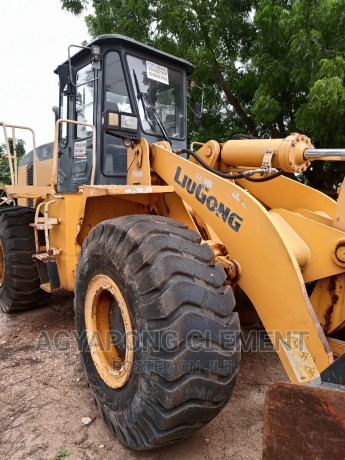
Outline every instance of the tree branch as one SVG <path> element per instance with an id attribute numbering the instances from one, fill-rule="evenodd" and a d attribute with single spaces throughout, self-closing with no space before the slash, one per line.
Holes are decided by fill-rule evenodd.
<path id="1" fill-rule="evenodd" d="M 253 135 L 257 135 L 256 130 L 252 121 L 245 112 L 236 96 L 234 95 L 228 86 L 222 73 L 218 62 L 216 59 L 212 50 L 210 50 L 213 56 L 213 62 L 212 62 L 216 77 L 227 98 L 230 103 L 234 108 L 236 112 L 246 126 Z"/>
<path id="2" fill-rule="evenodd" d="M 200 13 L 196 0 L 192 0 L 192 5 L 197 17 L 199 24 L 202 36 L 206 47 L 212 56 L 212 65 L 215 72 L 216 79 L 224 92 L 229 102 L 234 108 L 237 114 L 241 119 L 248 129 L 252 135 L 258 135 L 252 120 L 246 113 L 242 107 L 240 102 L 228 86 L 226 82 L 217 59 L 207 31 L 202 21 L 203 16 Z"/>

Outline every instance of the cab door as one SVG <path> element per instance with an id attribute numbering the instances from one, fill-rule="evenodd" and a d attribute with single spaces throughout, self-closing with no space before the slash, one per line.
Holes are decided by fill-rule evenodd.
<path id="1" fill-rule="evenodd" d="M 68 124 L 62 123 L 60 131 L 59 148 L 58 192 L 71 192 L 78 191 L 78 186 L 90 183 L 92 164 L 92 149 L 93 137 L 91 128 L 81 125 Z M 91 63 L 87 63 L 77 68 L 75 80 L 76 82 L 75 95 L 69 97 L 69 103 L 65 100 L 66 96 L 62 96 L 60 104 L 60 118 L 68 118 L 73 120 L 95 125 L 95 82 L 95 71 Z M 69 110 L 66 112 L 67 104 Z"/>

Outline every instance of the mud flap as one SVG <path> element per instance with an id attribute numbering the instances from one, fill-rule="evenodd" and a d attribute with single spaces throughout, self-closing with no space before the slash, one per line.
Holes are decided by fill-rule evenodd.
<path id="1" fill-rule="evenodd" d="M 266 393 L 264 416 L 264 430 L 263 459 L 304 459 L 343 459 L 345 455 L 345 353 L 320 374 L 320 378 L 305 385 L 299 385 L 288 383 L 276 383 Z"/>

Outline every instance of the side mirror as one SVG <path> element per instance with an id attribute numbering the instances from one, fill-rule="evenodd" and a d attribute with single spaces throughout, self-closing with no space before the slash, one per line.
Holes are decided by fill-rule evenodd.
<path id="1" fill-rule="evenodd" d="M 71 84 L 71 81 L 70 70 L 73 71 L 72 73 L 74 74 L 74 70 L 71 65 L 69 69 L 69 65 L 65 64 L 58 66 L 58 74 L 59 78 L 60 90 L 61 94 L 68 95 L 75 95 L 76 91 L 75 86 Z"/>
<path id="2" fill-rule="evenodd" d="M 102 127 L 104 131 L 108 134 L 124 139 L 140 139 L 140 132 L 138 126 L 138 116 L 134 114 L 123 112 L 116 112 L 111 110 L 107 110 L 102 113 Z"/>
<path id="3" fill-rule="evenodd" d="M 189 80 L 188 83 L 188 98 L 190 98 L 193 91 L 196 85 L 196 82 L 193 80 Z"/>
<path id="4" fill-rule="evenodd" d="M 59 108 L 57 106 L 53 106 L 52 109 L 53 112 L 55 116 L 55 124 L 59 118 Z"/>
<path id="5" fill-rule="evenodd" d="M 189 93 L 188 97 L 191 97 L 191 95 L 195 88 L 197 88 L 202 91 L 201 102 L 196 102 L 194 110 L 194 122 L 197 127 L 203 126 L 202 125 L 203 104 L 204 100 L 204 92 L 203 88 L 197 85 L 195 81 L 191 80 L 190 82 L 189 80 L 189 85 L 188 90 L 189 88 Z"/>
<path id="6" fill-rule="evenodd" d="M 196 102 L 195 106 L 194 115 L 194 122 L 197 127 L 203 126 L 202 125 L 202 116 L 203 108 L 202 103 Z"/>

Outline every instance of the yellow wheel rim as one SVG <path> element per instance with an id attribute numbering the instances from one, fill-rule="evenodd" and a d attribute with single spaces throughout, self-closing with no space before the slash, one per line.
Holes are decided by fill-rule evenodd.
<path id="1" fill-rule="evenodd" d="M 0 287 L 3 285 L 5 272 L 5 265 L 4 260 L 3 247 L 1 241 L 0 242 Z"/>
<path id="2" fill-rule="evenodd" d="M 88 343 L 93 360 L 99 374 L 105 383 L 112 388 L 120 388 L 125 385 L 130 376 L 133 365 L 134 357 L 134 339 L 131 322 L 130 315 L 127 304 L 117 284 L 109 277 L 105 275 L 97 275 L 91 281 L 87 290 L 85 302 L 85 320 Z M 109 317 L 110 311 L 115 308 L 119 308 L 121 314 L 122 326 L 126 337 L 125 356 L 120 351 L 114 342 L 111 332 L 110 321 Z"/>

